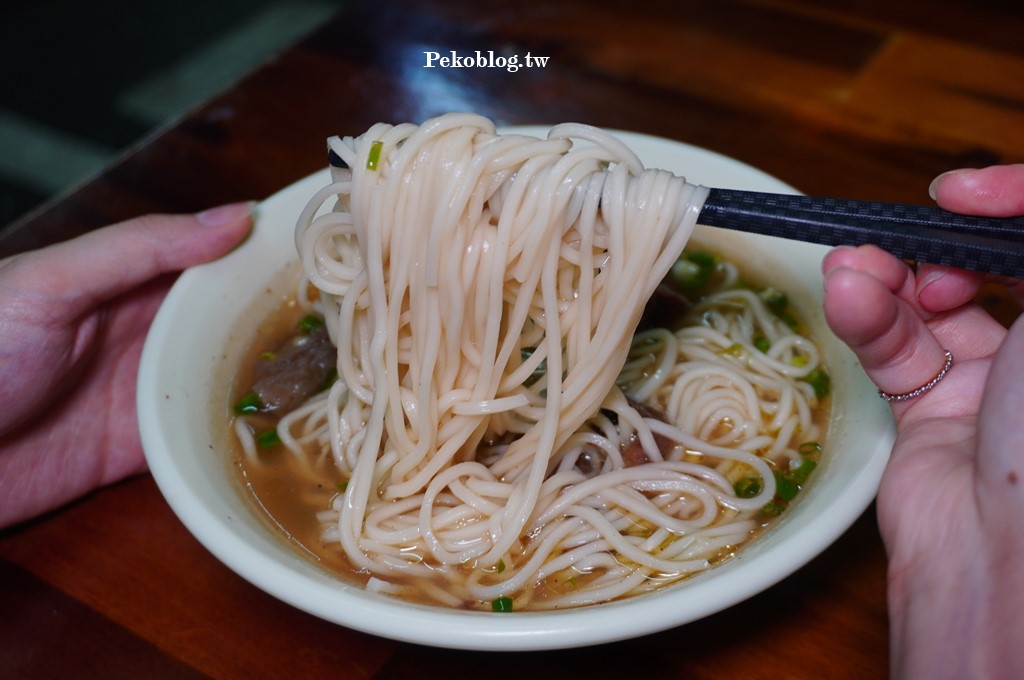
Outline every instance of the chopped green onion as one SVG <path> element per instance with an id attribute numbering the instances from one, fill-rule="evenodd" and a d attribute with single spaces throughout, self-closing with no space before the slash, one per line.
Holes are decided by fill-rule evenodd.
<path id="1" fill-rule="evenodd" d="M 263 352 L 259 355 L 259 359 L 264 360 L 269 360 L 267 361 L 273 360 L 276 356 L 276 352 L 269 350 Z"/>
<path id="2" fill-rule="evenodd" d="M 702 252 L 685 252 L 672 267 L 671 274 L 675 282 L 682 288 L 698 288 L 706 284 L 717 266 L 717 261 L 713 255 Z"/>
<path id="3" fill-rule="evenodd" d="M 696 263 L 684 258 L 679 258 L 672 267 L 670 272 L 674 280 L 680 285 L 684 287 L 695 287 L 695 283 L 700 274 L 700 267 Z"/>
<path id="4" fill-rule="evenodd" d="M 372 142 L 367 158 L 366 169 L 371 170 L 376 170 L 378 166 L 383 145 L 381 139 L 376 141 Z"/>
<path id="5" fill-rule="evenodd" d="M 347 489 L 348 481 L 348 480 L 341 482 L 337 484 L 337 490 L 342 493 L 345 493 Z"/>
<path id="6" fill-rule="evenodd" d="M 255 392 L 249 392 L 238 401 L 234 406 L 234 411 L 236 415 L 241 415 L 259 412 L 263 406 L 258 396 Z"/>
<path id="7" fill-rule="evenodd" d="M 765 353 L 770 349 L 771 345 L 771 341 L 765 336 L 759 336 L 754 339 L 753 344 L 756 349 L 763 353 Z"/>
<path id="8" fill-rule="evenodd" d="M 761 513 L 767 516 L 777 516 L 781 514 L 785 508 L 785 502 L 773 500 L 761 507 Z"/>
<path id="9" fill-rule="evenodd" d="M 820 455 L 822 449 L 821 444 L 815 441 L 809 441 L 801 444 L 798 448 L 799 455 L 806 457 L 815 457 Z"/>
<path id="10" fill-rule="evenodd" d="M 496 565 L 496 569 L 498 573 L 502 573 L 505 569 L 506 568 L 505 564 L 503 560 L 499 560 L 498 564 Z"/>
<path id="11" fill-rule="evenodd" d="M 505 596 L 492 600 L 491 606 L 493 612 L 510 612 L 513 608 L 513 602 L 512 598 Z"/>
<path id="12" fill-rule="evenodd" d="M 800 489 L 799 484 L 790 478 L 777 471 L 774 472 L 777 486 L 776 495 L 787 502 L 793 500 L 796 496 Z"/>
<path id="13" fill-rule="evenodd" d="M 813 370 L 807 375 L 806 380 L 811 386 L 818 398 L 822 398 L 828 395 L 830 391 L 830 377 L 828 373 L 825 369 L 819 367 Z"/>
<path id="14" fill-rule="evenodd" d="M 546 372 L 546 359 L 544 359 L 524 381 L 524 385 L 528 387 L 531 386 L 539 380 Z M 527 361 L 537 349 L 536 347 L 521 348 L 521 358 L 523 362 Z"/>
<path id="15" fill-rule="evenodd" d="M 786 310 L 788 306 L 788 296 L 784 293 L 773 288 L 769 287 L 762 290 L 759 295 L 769 309 L 775 313 L 780 314 Z"/>
<path id="16" fill-rule="evenodd" d="M 256 436 L 257 444 L 262 448 L 270 448 L 279 445 L 281 441 L 276 428 L 272 428 L 259 433 Z"/>
<path id="17" fill-rule="evenodd" d="M 734 485 L 734 490 L 738 498 L 752 498 L 756 496 L 761 492 L 762 488 L 761 479 L 753 477 L 739 479 Z"/>
<path id="18" fill-rule="evenodd" d="M 799 462 L 795 469 L 792 469 L 789 474 L 789 478 L 798 485 L 802 487 L 807 481 L 811 473 L 813 472 L 817 465 L 816 461 L 806 458 Z"/>
<path id="19" fill-rule="evenodd" d="M 324 325 L 324 320 L 320 317 L 314 314 L 306 315 L 298 322 L 297 327 L 300 332 L 307 333 L 316 328 Z"/>
<path id="20" fill-rule="evenodd" d="M 722 355 L 726 355 L 738 358 L 744 357 L 745 349 L 743 345 L 739 343 L 733 343 L 733 344 L 719 351 L 718 354 Z"/>

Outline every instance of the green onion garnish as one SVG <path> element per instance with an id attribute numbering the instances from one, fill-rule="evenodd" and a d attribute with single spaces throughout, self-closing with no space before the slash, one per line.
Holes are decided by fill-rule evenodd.
<path id="1" fill-rule="evenodd" d="M 810 475 L 816 467 L 817 463 L 813 459 L 805 458 L 793 469 L 789 472 L 789 477 L 793 482 L 802 487 L 807 481 Z"/>
<path id="2" fill-rule="evenodd" d="M 297 325 L 298 330 L 303 333 L 307 333 L 320 326 L 324 325 L 324 320 L 320 317 L 314 314 L 310 314 L 300 319 Z"/>
<path id="3" fill-rule="evenodd" d="M 821 444 L 815 441 L 809 441 L 801 444 L 798 448 L 799 455 L 806 457 L 815 457 L 820 455 L 822 449 Z"/>
<path id="4" fill-rule="evenodd" d="M 773 288 L 769 287 L 762 290 L 759 295 L 769 309 L 775 313 L 780 314 L 785 311 L 788 306 L 788 298 L 786 294 Z"/>
<path id="5" fill-rule="evenodd" d="M 717 352 L 718 354 L 731 356 L 737 358 L 742 358 L 745 354 L 745 349 L 743 345 L 739 343 L 733 343 L 733 344 Z"/>
<path id="6" fill-rule="evenodd" d="M 765 336 L 759 336 L 754 339 L 753 344 L 756 349 L 763 353 L 767 353 L 771 346 L 771 341 Z"/>
<path id="7" fill-rule="evenodd" d="M 505 564 L 503 560 L 499 560 L 498 564 L 496 565 L 496 569 L 497 573 L 502 573 L 505 569 L 506 568 Z"/>
<path id="8" fill-rule="evenodd" d="M 539 380 L 546 372 L 546 358 L 540 362 L 531 375 L 527 377 L 524 383 L 527 387 L 531 386 Z M 521 358 L 523 362 L 527 361 L 532 355 L 536 351 L 536 347 L 521 348 Z"/>
<path id="9" fill-rule="evenodd" d="M 512 598 L 505 596 L 492 600 L 491 606 L 493 612 L 511 612 L 513 607 L 513 602 Z"/>
<path id="10" fill-rule="evenodd" d="M 680 287 L 689 289 L 702 287 L 709 280 L 717 265 L 715 256 L 702 252 L 685 252 L 671 268 L 671 274 L 674 280 Z"/>
<path id="11" fill-rule="evenodd" d="M 820 445 L 816 442 L 806 442 L 800 445 L 799 450 L 803 457 L 785 472 L 777 471 L 773 472 L 776 483 L 776 494 L 772 501 L 761 507 L 761 514 L 768 516 L 776 516 L 782 513 L 795 498 L 806 483 L 812 472 L 816 469 L 817 463 L 811 456 L 816 457 L 820 451 Z M 740 484 L 748 480 L 741 480 L 734 485 L 738 497 L 753 497 L 756 493 L 744 496 Z M 750 481 L 760 483 L 755 478 Z"/>
<path id="12" fill-rule="evenodd" d="M 738 498 L 752 498 L 756 496 L 761 492 L 762 488 L 761 480 L 753 477 L 748 477 L 737 480 L 734 485 L 734 490 Z"/>
<path id="13" fill-rule="evenodd" d="M 263 406 L 258 396 L 255 392 L 250 392 L 241 398 L 234 406 L 234 411 L 236 415 L 242 415 L 259 412 Z"/>
<path id="14" fill-rule="evenodd" d="M 825 369 L 819 367 L 813 370 L 807 375 L 806 380 L 811 386 L 818 398 L 822 398 L 828 395 L 830 391 L 830 377 L 828 373 Z"/>
<path id="15" fill-rule="evenodd" d="M 274 446 L 279 445 L 281 441 L 276 428 L 272 428 L 261 432 L 256 435 L 257 444 L 262 448 L 270 448 Z"/>
<path id="16" fill-rule="evenodd" d="M 800 489 L 799 483 L 777 471 L 776 470 L 774 474 L 776 480 L 777 488 L 776 493 L 777 497 L 787 502 L 793 500 L 796 496 Z"/>
<path id="17" fill-rule="evenodd" d="M 341 493 L 345 493 L 347 489 L 348 482 L 347 480 L 341 482 L 337 484 L 337 490 Z"/>
<path id="18" fill-rule="evenodd" d="M 372 142 L 367 158 L 366 165 L 366 170 L 376 170 L 378 166 L 383 145 L 381 139 L 376 141 Z"/>

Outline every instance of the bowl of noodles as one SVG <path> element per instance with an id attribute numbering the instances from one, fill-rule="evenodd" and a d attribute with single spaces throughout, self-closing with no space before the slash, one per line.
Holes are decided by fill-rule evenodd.
<path id="1" fill-rule="evenodd" d="M 680 142 L 574 124 L 500 129 L 480 115 L 447 114 L 417 125 L 378 124 L 358 136 L 329 139 L 329 166 L 262 202 L 251 239 L 224 258 L 182 274 L 155 318 L 141 360 L 138 390 L 139 423 L 149 467 L 171 507 L 202 544 L 234 571 L 271 595 L 323 619 L 384 637 L 421 644 L 481 650 L 535 650 L 590 645 L 656 632 L 710 615 L 768 588 L 814 558 L 849 527 L 872 501 L 894 437 L 890 414 L 850 352 L 829 333 L 821 311 L 821 246 L 705 228 L 696 222 L 707 186 L 794 193 L 793 187 L 735 160 Z"/>

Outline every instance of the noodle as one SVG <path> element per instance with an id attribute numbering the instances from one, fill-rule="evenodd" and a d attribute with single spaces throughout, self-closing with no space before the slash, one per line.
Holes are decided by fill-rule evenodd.
<path id="1" fill-rule="evenodd" d="M 369 589 L 396 594 L 408 593 L 410 579 L 427 579 L 418 595 L 445 605 L 489 608 L 495 598 L 511 598 L 516 609 L 577 606 L 628 595 L 698 572 L 741 543 L 764 521 L 757 513 L 776 496 L 776 461 L 800 460 L 799 446 L 819 434 L 811 412 L 819 400 L 805 378 L 821 364 L 816 347 L 771 311 L 758 293 L 741 288 L 723 290 L 699 303 L 700 326 L 635 332 L 647 301 L 684 250 L 707 191 L 665 171 L 644 169 L 639 159 L 614 136 L 585 125 L 554 126 L 546 139 L 498 134 L 492 122 L 474 114 L 446 114 L 419 125 L 375 125 L 359 137 L 331 138 L 328 147 L 347 167 L 332 167 L 332 183 L 314 196 L 298 220 L 296 242 L 307 282 L 319 291 L 299 300 L 320 310 L 337 351 L 337 382 L 278 424 L 282 444 L 298 458 L 326 455 L 347 482 L 329 510 L 319 514 L 326 540 L 338 543 L 355 568 L 370 574 Z M 760 480 L 755 492 L 742 497 L 733 485 L 746 476 Z M 643 451 L 641 465 L 626 459 L 629 446 Z"/>

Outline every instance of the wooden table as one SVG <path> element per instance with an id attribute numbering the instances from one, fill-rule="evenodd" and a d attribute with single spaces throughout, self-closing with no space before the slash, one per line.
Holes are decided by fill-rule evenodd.
<path id="1" fill-rule="evenodd" d="M 142 213 L 188 211 L 238 199 L 259 199 L 323 166 L 327 135 L 360 132 L 376 121 L 417 121 L 448 110 L 474 110 L 505 124 L 551 123 L 572 120 L 669 137 L 709 148 L 764 169 L 808 193 L 926 203 L 930 178 L 949 168 L 1024 160 L 1024 14 L 1005 3 L 980 3 L 855 0 L 839 11 L 812 0 L 635 3 L 537 0 L 453 2 L 405 0 L 351 4 L 327 25 L 153 138 L 144 141 L 101 175 L 0 237 L 0 258 Z M 315 677 L 358 678 L 508 677 L 877 678 L 887 675 L 885 557 L 871 510 L 819 558 L 769 591 L 705 620 L 639 639 L 587 649 L 502 655 L 424 648 L 356 633 L 298 612 L 246 584 L 206 552 L 174 517 L 148 476 L 98 492 L 45 518 L 0 533 L 0 677 Z M 425 68 L 425 51 L 548 56 L 547 66 L 518 70 Z"/>

